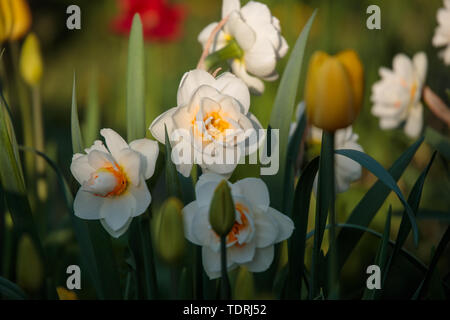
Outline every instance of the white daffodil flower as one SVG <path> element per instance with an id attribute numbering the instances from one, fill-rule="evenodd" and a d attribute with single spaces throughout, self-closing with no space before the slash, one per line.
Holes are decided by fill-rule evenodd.
<path id="1" fill-rule="evenodd" d="M 346 191 L 350 188 L 350 184 L 360 179 L 362 174 L 362 168 L 360 164 L 342 155 L 336 154 L 334 160 L 335 182 L 335 193 L 342 193 Z M 346 149 L 356 150 L 362 152 L 364 151 L 361 145 L 357 143 L 359 136 L 353 132 L 352 127 L 350 126 L 346 128 L 337 130 L 335 133 L 335 150 Z M 322 130 L 315 127 L 311 127 L 308 139 L 309 144 L 321 144 L 322 136 Z M 314 190 L 316 194 L 317 192 L 318 174 L 316 175 L 314 183 Z"/>
<path id="2" fill-rule="evenodd" d="M 274 244 L 282 241 L 290 237 L 295 226 L 289 217 L 270 207 L 270 198 L 268 190 L 265 184 L 261 179 L 253 178 L 246 178 L 233 184 L 229 183 L 235 207 L 236 220 L 232 229 L 226 238 L 227 252 L 227 267 L 229 271 L 240 265 L 244 265 L 252 272 L 262 272 L 268 269 L 274 259 Z M 203 266 L 210 279 L 219 278 L 221 269 L 220 244 L 220 238 L 212 229 L 209 222 L 209 209 L 215 189 L 223 179 L 220 175 L 212 174 L 203 174 L 195 186 L 196 200 L 184 207 L 183 214 L 186 238 L 193 243 L 202 246 L 202 254 Z"/>
<path id="3" fill-rule="evenodd" d="M 437 13 L 437 20 L 439 25 L 436 27 L 434 36 L 432 42 L 435 47 L 441 47 L 446 46 L 446 48 L 440 52 L 440 56 L 444 61 L 446 65 L 450 65 L 450 0 L 444 0 L 444 8 L 440 8 Z"/>
<path id="4" fill-rule="evenodd" d="M 77 153 L 73 157 L 70 169 L 76 180 L 81 184 L 74 201 L 74 214 L 81 219 L 94 220 L 99 219 L 106 230 L 111 236 L 116 238 L 122 235 L 128 228 L 133 218 L 145 212 L 151 201 L 151 196 L 145 181 L 153 175 L 159 150 L 157 142 L 147 139 L 135 140 L 129 144 L 112 129 L 103 129 L 99 132 L 105 138 L 106 146 L 99 140 L 95 141 L 92 147 L 85 149 L 86 154 Z"/>
<path id="5" fill-rule="evenodd" d="M 390 129 L 397 128 L 401 123 L 405 122 L 404 129 L 405 133 L 411 138 L 415 138 L 419 136 L 422 130 L 423 124 L 423 106 L 420 100 L 423 86 L 425 81 L 427 69 L 427 58 L 425 54 L 421 52 L 416 54 L 412 60 L 403 54 L 396 55 L 393 60 L 393 71 L 383 67 L 380 70 L 381 79 L 373 85 L 371 100 L 374 104 L 371 110 L 372 114 L 380 118 L 380 127 L 383 129 Z"/>
<path id="6" fill-rule="evenodd" d="M 250 106 L 250 96 L 248 88 L 243 81 L 230 73 L 224 73 L 215 78 L 207 72 L 199 69 L 188 72 L 184 75 L 179 86 L 177 100 L 177 107 L 170 109 L 155 119 L 150 127 L 151 134 L 161 143 L 165 144 L 165 129 L 166 127 L 173 148 L 171 157 L 179 172 L 188 178 L 194 163 L 199 164 L 204 172 L 213 172 L 226 176 L 231 175 L 242 156 L 255 152 L 262 140 L 258 135 L 262 127 L 258 120 L 248 111 Z"/>
<path id="7" fill-rule="evenodd" d="M 284 57 L 288 50 L 287 42 L 281 34 L 281 29 L 279 20 L 271 15 L 269 8 L 264 4 L 257 2 L 251 1 L 241 8 L 240 4 L 240 0 L 223 0 L 222 13 L 222 19 L 228 17 L 227 21 L 223 28 L 218 32 L 210 49 L 210 53 L 217 51 L 227 46 L 231 41 L 235 40 L 242 51 L 242 57 L 230 60 L 232 71 L 245 82 L 253 93 L 260 94 L 264 91 L 264 84 L 260 79 L 267 81 L 275 81 L 278 77 L 275 67 L 278 60 Z M 211 34 L 218 24 L 216 22 L 209 25 L 199 34 L 198 39 L 205 49 L 205 47 Z"/>

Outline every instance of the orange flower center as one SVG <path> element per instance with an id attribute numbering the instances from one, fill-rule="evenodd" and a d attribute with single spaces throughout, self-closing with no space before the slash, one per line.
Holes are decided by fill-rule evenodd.
<path id="1" fill-rule="evenodd" d="M 239 212 L 240 216 L 241 223 L 237 222 L 236 220 L 234 224 L 231 231 L 228 233 L 226 241 L 227 244 L 232 244 L 233 242 L 236 246 L 241 247 L 245 245 L 245 243 L 240 244 L 238 241 L 238 236 L 242 230 L 243 230 L 249 227 L 249 222 L 246 216 L 249 212 L 249 209 L 244 205 L 240 203 L 236 203 L 235 206 L 236 210 Z"/>
<path id="2" fill-rule="evenodd" d="M 111 196 L 116 196 L 120 195 L 126 191 L 128 184 L 128 180 L 125 173 L 124 172 L 121 167 L 116 164 L 117 168 L 112 165 L 99 169 L 95 175 L 93 176 L 94 180 L 98 179 L 99 175 L 98 176 L 98 172 L 106 172 L 112 174 L 116 180 L 116 184 L 113 190 L 109 192 L 105 195 L 104 196 L 97 194 L 95 195 L 98 196 L 106 197 Z"/>

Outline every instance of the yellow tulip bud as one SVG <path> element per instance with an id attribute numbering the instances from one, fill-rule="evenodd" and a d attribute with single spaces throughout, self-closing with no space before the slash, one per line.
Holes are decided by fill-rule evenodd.
<path id="1" fill-rule="evenodd" d="M 307 75 L 305 90 L 305 99 L 307 112 L 309 121 L 315 126 L 330 132 L 346 127 L 353 123 L 360 111 L 362 105 L 364 81 L 363 76 L 363 68 L 360 60 L 356 52 L 349 50 L 340 53 L 335 56 L 331 56 L 324 52 L 316 52 L 311 58 Z"/>
<path id="2" fill-rule="evenodd" d="M 35 246 L 31 238 L 28 234 L 24 234 L 21 238 L 18 245 L 18 251 L 16 272 L 18 285 L 23 288 L 30 292 L 36 292 L 40 289 L 43 284 L 43 280 L 44 274 L 42 262 Z"/>
<path id="3" fill-rule="evenodd" d="M 185 248 L 185 242 L 183 221 L 182 212 L 183 205 L 180 200 L 172 197 L 165 201 L 160 212 L 160 224 L 156 243 L 158 252 L 163 260 L 168 263 L 176 263 L 183 256 Z"/>
<path id="4" fill-rule="evenodd" d="M 231 191 L 229 186 L 226 180 L 222 180 L 218 185 L 215 190 L 211 203 L 209 213 L 209 218 L 212 229 L 220 236 L 226 236 L 231 230 L 235 222 L 236 217 L 235 214 L 235 206 L 231 195 Z"/>
<path id="5" fill-rule="evenodd" d="M 34 33 L 30 33 L 26 38 L 22 48 L 20 59 L 20 71 L 22 76 L 29 86 L 33 86 L 37 85 L 40 81 L 42 76 L 43 70 L 43 64 L 40 49 L 39 41 L 37 37 Z"/>
<path id="6" fill-rule="evenodd" d="M 0 0 L 0 43 L 8 39 L 13 41 L 22 38 L 28 31 L 31 25 L 31 14 L 30 9 L 26 0 Z"/>
<path id="7" fill-rule="evenodd" d="M 62 287 L 57 287 L 56 289 L 58 296 L 59 300 L 78 300 L 76 293 L 72 291 L 66 289 Z"/>

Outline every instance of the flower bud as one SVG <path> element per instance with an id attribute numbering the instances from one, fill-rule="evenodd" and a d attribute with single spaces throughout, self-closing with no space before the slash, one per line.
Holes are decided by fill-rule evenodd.
<path id="1" fill-rule="evenodd" d="M 30 292 L 36 292 L 40 289 L 43 284 L 43 267 L 42 262 L 35 246 L 31 238 L 28 234 L 24 234 L 21 238 L 18 245 L 18 251 L 16 272 L 18 285 L 23 288 Z"/>
<path id="2" fill-rule="evenodd" d="M 40 81 L 42 76 L 43 70 L 43 63 L 41 55 L 39 42 L 38 39 L 34 33 L 30 33 L 26 38 L 23 45 L 20 58 L 20 71 L 22 76 L 28 85 L 33 86 L 37 85 Z"/>
<path id="3" fill-rule="evenodd" d="M 233 296 L 235 300 L 247 300 L 254 299 L 254 281 L 253 274 L 245 267 L 240 267 L 236 280 L 235 285 L 234 294 Z"/>
<path id="4" fill-rule="evenodd" d="M 31 23 L 31 12 L 26 0 L 0 0 L 0 42 L 7 40 L 17 40 L 21 38 L 26 34 L 30 27 Z"/>
<path id="5" fill-rule="evenodd" d="M 315 126 L 330 132 L 349 126 L 356 118 L 362 106 L 364 80 L 363 77 L 363 68 L 360 60 L 355 51 L 348 50 L 340 53 L 335 56 L 331 56 L 324 52 L 316 52 L 312 57 L 310 61 L 305 87 L 305 99 L 308 117 L 309 121 Z"/>
<path id="6" fill-rule="evenodd" d="M 211 203 L 209 213 L 209 218 L 212 229 L 220 236 L 226 236 L 231 230 L 235 222 L 235 206 L 232 197 L 230 188 L 226 180 L 222 180 L 218 185 L 215 190 Z"/>
<path id="7" fill-rule="evenodd" d="M 183 220 L 182 213 L 183 204 L 176 198 L 172 197 L 164 202 L 160 212 L 160 220 L 157 241 L 156 240 L 157 249 L 161 258 L 166 262 L 170 264 L 175 263 L 183 256 L 185 248 L 185 242 Z"/>

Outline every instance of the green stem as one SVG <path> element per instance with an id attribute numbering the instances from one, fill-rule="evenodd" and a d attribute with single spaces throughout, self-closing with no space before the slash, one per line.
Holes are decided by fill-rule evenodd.
<path id="1" fill-rule="evenodd" d="M 204 62 L 206 70 L 210 70 L 217 65 L 223 61 L 226 61 L 232 59 L 239 59 L 243 57 L 244 53 L 235 39 L 229 41 L 227 45 L 223 48 L 208 55 Z"/>
<path id="2" fill-rule="evenodd" d="M 227 272 L 226 250 L 226 236 L 221 236 L 221 274 L 222 274 L 220 290 L 222 300 L 227 300 L 231 299 L 231 290 Z"/>
<path id="3" fill-rule="evenodd" d="M 203 300 L 203 284 L 202 263 L 202 250 L 200 246 L 195 246 L 194 249 L 194 266 L 193 270 L 194 274 L 193 278 L 194 280 L 194 299 L 199 300 Z"/>

